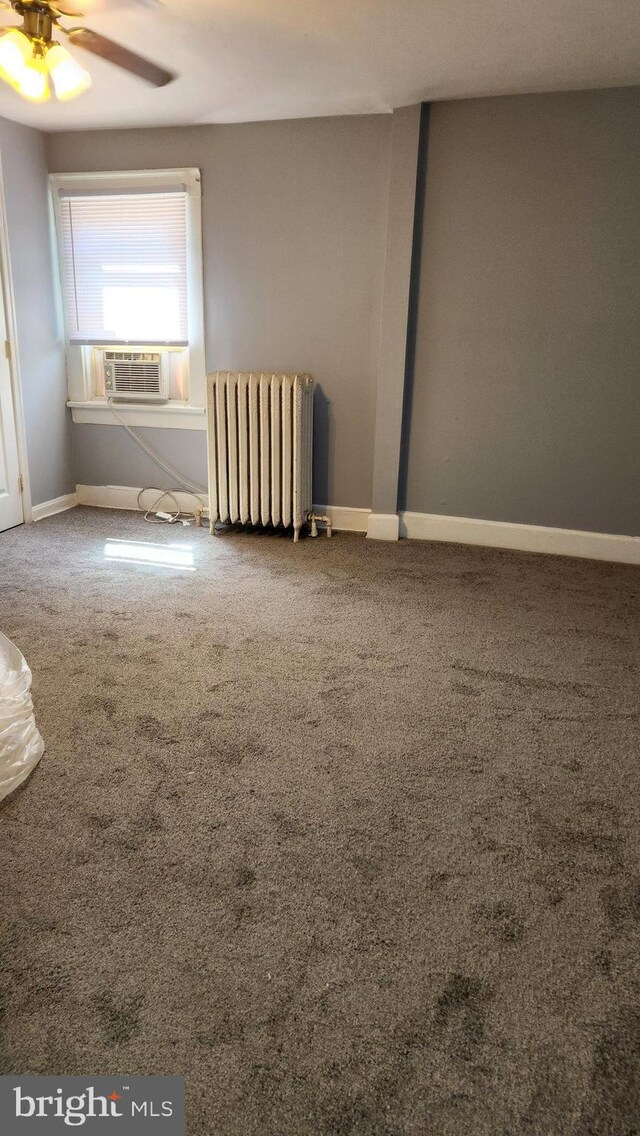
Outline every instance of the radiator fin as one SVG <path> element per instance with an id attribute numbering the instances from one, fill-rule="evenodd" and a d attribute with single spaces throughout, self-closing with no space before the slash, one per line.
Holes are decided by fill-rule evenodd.
<path id="1" fill-rule="evenodd" d="M 281 434 L 282 440 L 282 510 L 283 518 L 293 516 L 292 484 L 293 456 L 293 430 L 292 401 L 293 379 L 289 376 L 285 376 L 282 386 L 282 430 Z"/>
<path id="2" fill-rule="evenodd" d="M 250 458 L 249 483 L 250 501 L 250 519 L 252 524 L 256 525 L 260 524 L 260 450 L 259 427 L 259 378 L 252 374 L 249 378 L 248 399 Z M 233 521 L 233 517 L 228 513 L 225 519 L 221 513 L 219 519 Z"/>
<path id="3" fill-rule="evenodd" d="M 239 519 L 242 524 L 248 523 L 250 518 L 249 495 L 249 427 L 248 398 L 249 384 L 247 375 L 243 374 L 238 377 L 236 389 L 238 409 L 238 457 Z"/>
<path id="4" fill-rule="evenodd" d="M 218 510 L 224 514 L 229 512 L 228 488 L 229 483 L 228 472 L 228 456 L 226 410 L 226 379 L 222 378 L 215 391 L 215 397 L 218 445 L 217 475 L 218 495 Z"/>
<path id="5" fill-rule="evenodd" d="M 238 434 L 237 387 L 227 378 L 226 385 L 227 439 L 228 444 L 227 455 L 228 495 L 228 506 L 230 515 L 239 515 L 239 481 L 238 476 L 231 476 L 231 462 L 230 455 L 238 453 Z"/>
<path id="6" fill-rule="evenodd" d="M 260 521 L 263 526 L 269 525 L 271 519 L 270 448 L 271 444 L 270 433 L 269 378 L 266 374 L 262 374 L 259 381 L 260 459 L 259 477 L 260 481 Z"/>
<path id="7" fill-rule="evenodd" d="M 270 476 L 271 494 L 271 523 L 277 527 L 282 521 L 281 496 L 281 478 L 282 474 L 281 461 L 281 422 L 280 405 L 281 385 L 277 377 L 273 374 L 270 385 L 270 429 L 271 451 Z"/>

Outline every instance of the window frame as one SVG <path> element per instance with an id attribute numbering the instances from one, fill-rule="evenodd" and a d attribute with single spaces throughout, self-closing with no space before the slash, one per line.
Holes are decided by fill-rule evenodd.
<path id="1" fill-rule="evenodd" d="M 62 229 L 59 191 L 125 193 L 129 190 L 136 191 L 183 188 L 186 196 L 187 315 L 189 344 L 183 348 L 169 347 L 165 350 L 182 350 L 187 356 L 187 398 L 183 400 L 172 399 L 163 404 L 129 402 L 118 405 L 118 415 L 130 424 L 205 429 L 206 399 L 206 367 L 205 363 L 201 188 L 200 169 L 186 167 L 182 168 L 123 171 L 79 172 L 51 174 L 49 180 L 55 238 L 59 316 L 64 339 L 67 374 L 68 403 L 74 421 L 119 425 L 106 398 L 94 394 L 90 355 L 94 348 L 71 342 L 66 325 L 64 299 Z M 124 349 L 148 345 L 130 342 L 122 345 Z M 104 344 L 110 349 L 117 349 L 119 344 Z M 155 345 L 151 350 L 164 350 Z"/>

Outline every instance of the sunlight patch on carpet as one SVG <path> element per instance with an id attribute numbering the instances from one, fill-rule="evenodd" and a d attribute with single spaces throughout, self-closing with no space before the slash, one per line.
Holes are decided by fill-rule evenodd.
<path id="1" fill-rule="evenodd" d="M 105 543 L 104 552 L 105 560 L 116 561 L 191 571 L 195 571 L 192 545 L 178 542 L 167 544 L 110 539 Z"/>

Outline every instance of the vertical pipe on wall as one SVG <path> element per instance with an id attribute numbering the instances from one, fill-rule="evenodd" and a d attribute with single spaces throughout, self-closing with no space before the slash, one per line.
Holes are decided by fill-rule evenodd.
<path id="1" fill-rule="evenodd" d="M 430 113 L 430 105 L 425 102 L 422 106 L 418 155 L 411 266 L 405 361 L 405 372 L 401 426 L 401 431 L 396 508 L 399 515 L 406 507 L 406 492 L 409 446 L 409 435 L 412 411 L 413 391 L 417 329 L 418 323 L 418 308 L 426 187 Z"/>
<path id="2" fill-rule="evenodd" d="M 421 127 L 423 123 L 422 106 L 418 104 L 395 111 L 393 115 L 384 282 L 379 351 L 373 472 L 372 512 L 369 520 L 367 536 L 379 539 L 397 540 L 399 535 L 398 490 L 409 319 L 409 311 L 415 227 L 416 194 Z"/>

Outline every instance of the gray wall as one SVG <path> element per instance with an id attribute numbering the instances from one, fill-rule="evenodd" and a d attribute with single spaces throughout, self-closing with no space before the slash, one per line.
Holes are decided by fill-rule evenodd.
<path id="1" fill-rule="evenodd" d="M 490 99 L 434 105 L 431 110 L 405 506 L 408 510 L 637 535 L 640 528 L 640 88 L 570 94 Z"/>
<path id="2" fill-rule="evenodd" d="M 608 532 L 639 533 L 640 335 L 637 297 L 640 293 L 640 89 L 438 103 L 431 110 L 422 225 L 422 241 L 414 317 L 415 357 L 409 391 L 401 504 L 411 510 Z M 52 134 L 46 143 L 51 171 L 198 165 L 202 172 L 207 368 L 309 369 L 318 381 L 315 499 L 320 503 L 370 506 L 391 121 L 387 115 L 158 130 Z M 77 480 L 86 483 L 168 483 L 115 427 L 74 427 Z M 159 429 L 147 435 L 166 457 L 197 481 L 206 477 L 204 437 Z"/>
<path id="3" fill-rule="evenodd" d="M 48 187 L 44 135 L 32 129 L 0 118 L 0 148 L 7 216 L 8 235 L 15 302 L 18 344 L 32 500 L 35 505 L 73 491 L 75 487 L 71 461 L 69 416 L 65 404 L 67 399 L 64 353 L 56 317 L 48 210 Z"/>
<path id="4" fill-rule="evenodd" d="M 120 485 L 136 487 L 180 488 L 175 479 L 158 467 L 131 438 L 124 429 L 91 424 L 74 424 L 73 431 L 74 469 L 77 483 L 83 485 Z M 206 435 L 204 431 L 156 428 L 137 428 L 136 432 L 144 442 L 165 457 L 170 453 L 171 462 L 181 474 L 206 491 L 207 481 Z"/>
<path id="5" fill-rule="evenodd" d="M 197 166 L 202 170 L 206 354 L 207 369 L 281 369 L 312 372 L 321 389 L 316 400 L 316 456 L 314 495 L 316 502 L 366 507 L 370 505 L 377 366 L 389 172 L 390 116 L 358 116 L 252 124 L 57 134 L 48 136 L 48 159 L 51 172 Z M 139 484 L 140 466 L 134 464 L 132 447 L 115 442 L 115 427 L 91 427 L 91 445 L 77 437 L 78 482 Z M 183 443 L 170 430 L 156 431 L 158 449 L 177 466 Z M 115 472 L 111 451 L 116 443 L 123 460 Z M 206 485 L 204 446 L 198 475 Z"/>

